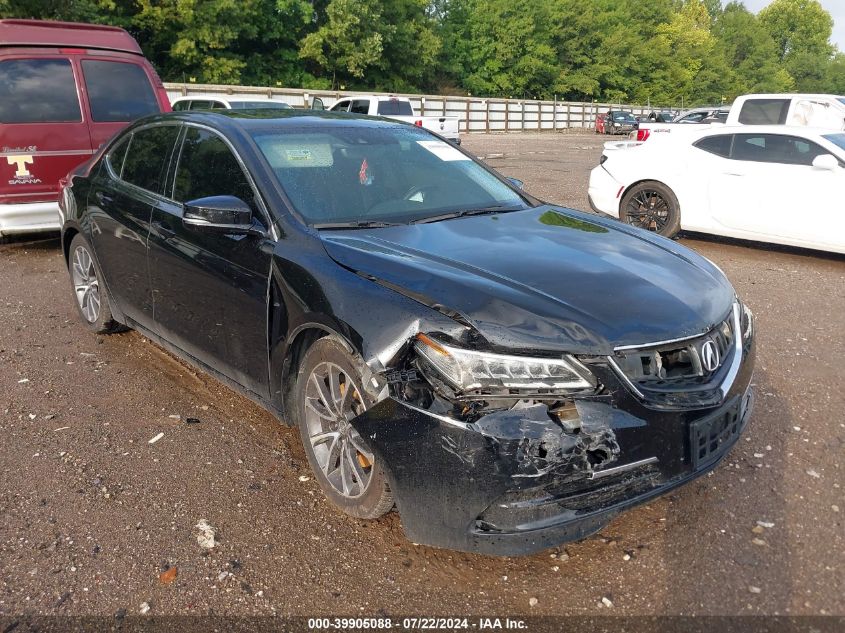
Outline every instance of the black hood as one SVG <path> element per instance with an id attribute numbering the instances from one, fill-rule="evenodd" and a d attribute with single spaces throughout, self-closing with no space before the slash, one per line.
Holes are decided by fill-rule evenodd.
<path id="1" fill-rule="evenodd" d="M 705 258 L 664 238 L 609 220 L 557 207 L 544 206 L 524 211 L 386 228 L 320 232 L 320 236 L 329 255 L 339 264 L 433 305 L 458 312 L 494 346 L 503 348 L 556 350 L 588 354 L 609 354 L 615 346 L 661 341 L 704 333 L 726 317 L 734 299 L 734 289 L 721 272 Z"/>

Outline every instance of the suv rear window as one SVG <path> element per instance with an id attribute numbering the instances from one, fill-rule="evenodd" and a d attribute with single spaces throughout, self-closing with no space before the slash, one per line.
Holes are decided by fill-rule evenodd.
<path id="1" fill-rule="evenodd" d="M 0 62 L 0 123 L 32 123 L 77 122 L 81 121 L 81 114 L 75 81 L 70 61 L 66 59 L 13 59 Z"/>
<path id="2" fill-rule="evenodd" d="M 97 122 L 128 122 L 160 110 L 155 94 L 145 71 L 140 65 L 130 63 L 95 60 L 83 60 L 82 67 L 91 107 L 92 119 Z"/>
<path id="3" fill-rule="evenodd" d="M 409 102 L 397 100 L 390 100 L 386 101 L 379 101 L 377 111 L 378 115 L 399 116 L 413 116 L 413 111 Z"/>
<path id="4" fill-rule="evenodd" d="M 790 99 L 749 99 L 743 105 L 739 117 L 739 123 L 747 125 L 774 125 L 781 124 L 785 122 L 790 103 Z"/>

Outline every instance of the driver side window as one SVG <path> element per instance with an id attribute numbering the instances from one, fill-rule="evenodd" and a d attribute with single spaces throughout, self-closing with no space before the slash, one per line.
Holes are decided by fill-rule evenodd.
<path id="1" fill-rule="evenodd" d="M 253 190 L 238 161 L 226 143 L 216 134 L 207 130 L 189 127 L 186 132 L 176 170 L 173 197 L 178 202 L 185 202 L 210 196 L 231 195 L 239 198 L 256 210 Z"/>

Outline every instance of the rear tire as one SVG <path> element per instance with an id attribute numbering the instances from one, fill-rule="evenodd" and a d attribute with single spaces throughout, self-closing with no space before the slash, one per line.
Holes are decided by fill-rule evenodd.
<path id="1" fill-rule="evenodd" d="M 373 404 L 362 386 L 361 369 L 362 361 L 348 352 L 343 343 L 334 336 L 319 339 L 309 347 L 300 364 L 294 389 L 293 408 L 308 462 L 325 496 L 336 506 L 351 516 L 366 519 L 376 519 L 393 509 L 394 501 L 383 470 L 367 446 L 349 422 Z"/>
<path id="2" fill-rule="evenodd" d="M 82 234 L 76 234 L 71 241 L 68 259 L 68 267 L 71 284 L 77 309 L 82 320 L 90 329 L 99 334 L 107 334 L 125 331 L 125 327 L 113 318 L 107 293 L 103 284 L 103 275 L 93 254 L 93 250 Z"/>
<path id="3" fill-rule="evenodd" d="M 676 197 L 670 188 L 663 184 L 655 181 L 645 181 L 634 186 L 623 196 L 620 206 L 619 216 L 620 220 L 636 227 L 651 231 L 670 238 L 676 237 L 680 230 L 680 207 Z"/>

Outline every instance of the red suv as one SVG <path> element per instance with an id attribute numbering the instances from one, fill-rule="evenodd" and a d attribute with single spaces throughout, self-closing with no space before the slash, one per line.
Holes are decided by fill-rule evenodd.
<path id="1" fill-rule="evenodd" d="M 123 29 L 107 26 L 60 22 L 0 19 L 0 237 L 10 234 L 59 229 L 60 223 L 57 201 L 60 180 L 71 170 L 94 154 L 97 148 L 134 119 L 151 113 L 170 110 L 169 99 L 160 79 L 133 38 Z"/>

